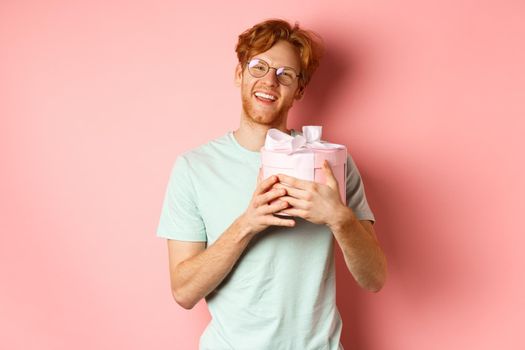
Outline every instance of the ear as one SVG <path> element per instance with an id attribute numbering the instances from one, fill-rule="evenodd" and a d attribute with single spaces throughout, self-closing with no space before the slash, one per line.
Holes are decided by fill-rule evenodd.
<path id="1" fill-rule="evenodd" d="M 299 87 L 296 92 L 295 97 L 296 101 L 297 100 L 303 99 L 302 98 L 304 94 L 304 87 Z"/>
<path id="2" fill-rule="evenodd" d="M 242 78 L 242 67 L 240 63 L 238 63 L 235 70 L 234 83 L 236 87 L 240 87 L 241 86 Z"/>

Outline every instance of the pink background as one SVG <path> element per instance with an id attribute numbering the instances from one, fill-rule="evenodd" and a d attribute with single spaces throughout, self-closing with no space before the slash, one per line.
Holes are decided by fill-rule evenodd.
<path id="1" fill-rule="evenodd" d="M 154 237 L 169 172 L 176 155 L 239 126 L 240 96 L 233 83 L 237 35 L 258 21 L 276 16 L 295 21 L 322 34 L 332 49 L 302 101 L 292 113 L 289 125 L 323 124 L 325 140 L 346 144 L 361 170 L 370 204 L 377 217 L 376 230 L 389 260 L 389 279 L 378 295 L 357 288 L 337 248 L 337 301 L 344 320 L 343 346 L 347 349 L 524 349 L 523 325 L 525 321 L 524 232 L 522 221 L 524 208 L 525 8 L 523 1 L 353 1 L 347 5 L 336 1 L 265 1 L 261 7 L 246 1 L 222 3 L 194 1 L 55 1 L 3 1 L 0 5 L 0 282 L 0 345 L 1 349 L 195 349 L 209 317 L 204 301 L 189 312 L 178 306 L 170 295 L 166 241 Z"/>

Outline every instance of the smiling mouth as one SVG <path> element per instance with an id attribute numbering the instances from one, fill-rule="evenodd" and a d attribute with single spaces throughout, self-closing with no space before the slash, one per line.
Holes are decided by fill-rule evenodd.
<path id="1" fill-rule="evenodd" d="M 255 92 L 254 95 L 257 100 L 265 104 L 270 104 L 274 103 L 277 99 L 277 97 L 270 94 L 268 94 L 261 92 Z"/>

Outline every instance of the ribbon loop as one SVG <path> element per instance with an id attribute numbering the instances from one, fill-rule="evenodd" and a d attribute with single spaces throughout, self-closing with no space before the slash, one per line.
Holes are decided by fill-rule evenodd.
<path id="1" fill-rule="evenodd" d="M 307 143 L 320 142 L 321 140 L 322 130 L 322 126 L 303 126 L 302 131 L 303 129 L 303 136 L 307 139 Z"/>
<path id="2" fill-rule="evenodd" d="M 337 149 L 346 148 L 342 145 L 325 142 L 321 140 L 322 130 L 322 126 L 303 126 L 303 135 L 297 135 L 294 137 L 274 128 L 268 130 L 265 141 L 265 149 L 273 151 L 287 151 L 287 154 L 292 154 L 305 149 Z"/>

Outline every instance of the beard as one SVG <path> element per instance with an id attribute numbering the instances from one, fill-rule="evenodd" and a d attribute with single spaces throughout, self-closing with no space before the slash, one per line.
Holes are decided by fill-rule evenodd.
<path id="1" fill-rule="evenodd" d="M 270 126 L 274 126 L 279 125 L 282 121 L 286 119 L 289 110 L 292 106 L 283 106 L 278 109 L 259 109 L 254 106 L 255 103 L 252 96 L 248 94 L 249 95 L 243 95 L 242 100 L 242 106 L 244 114 L 249 121 L 259 124 Z"/>

